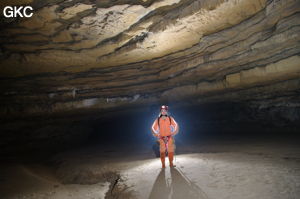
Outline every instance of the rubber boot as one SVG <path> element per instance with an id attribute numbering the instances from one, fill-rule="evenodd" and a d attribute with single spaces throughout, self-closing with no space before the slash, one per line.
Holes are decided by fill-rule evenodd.
<path id="1" fill-rule="evenodd" d="M 161 162 L 162 164 L 162 168 L 165 168 L 165 153 L 160 153 Z"/>
<path id="2" fill-rule="evenodd" d="M 174 167 L 177 166 L 173 164 L 174 154 L 174 152 L 169 152 L 169 155 L 168 153 L 170 167 Z"/>

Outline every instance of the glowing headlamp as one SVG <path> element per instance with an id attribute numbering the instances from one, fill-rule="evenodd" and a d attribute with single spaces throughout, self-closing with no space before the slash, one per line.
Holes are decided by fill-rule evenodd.
<path id="1" fill-rule="evenodd" d="M 168 106 L 164 105 L 162 105 L 160 109 L 160 110 L 164 110 L 163 109 L 167 111 L 168 111 Z"/>

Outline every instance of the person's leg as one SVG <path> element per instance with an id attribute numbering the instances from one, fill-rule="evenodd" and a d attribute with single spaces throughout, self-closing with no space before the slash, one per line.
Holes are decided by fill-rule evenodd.
<path id="1" fill-rule="evenodd" d="M 162 168 L 165 168 L 165 163 L 166 149 L 164 141 L 161 139 L 159 140 L 160 144 L 160 159 L 161 157 Z"/>
<path id="2" fill-rule="evenodd" d="M 175 148 L 174 145 L 174 141 L 173 139 L 175 138 L 170 138 L 168 142 L 168 153 L 169 163 L 170 167 L 175 167 L 174 163 L 173 165 L 174 153 Z"/>

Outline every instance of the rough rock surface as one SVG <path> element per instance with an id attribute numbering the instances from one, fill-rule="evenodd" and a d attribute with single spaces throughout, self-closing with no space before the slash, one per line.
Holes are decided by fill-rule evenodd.
<path id="1" fill-rule="evenodd" d="M 112 1 L 86 1 L 82 0 L 70 1 L 54 0 L 56 1 L 31 1 L 35 9 L 34 16 L 28 19 L 2 20 L 1 37 L 1 114 L 6 116 L 22 114 L 23 116 L 29 114 L 64 113 L 78 110 L 82 111 L 118 109 L 133 105 L 139 105 L 160 102 L 181 101 L 188 98 L 189 102 L 202 103 L 220 101 L 277 100 L 276 104 L 288 100 L 295 106 L 299 106 L 300 69 L 299 42 L 300 2 L 296 0 L 251 0 L 217 0 L 213 1 L 203 0 L 169 0 L 165 1 L 145 0 L 128 1 L 124 0 Z M 30 1 L 23 1 L 27 5 Z"/>

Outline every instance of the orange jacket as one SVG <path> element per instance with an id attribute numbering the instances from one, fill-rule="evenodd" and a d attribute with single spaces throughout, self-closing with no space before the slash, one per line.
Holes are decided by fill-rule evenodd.
<path id="1" fill-rule="evenodd" d="M 156 134 L 158 137 L 158 135 L 163 136 L 169 136 L 178 130 L 178 125 L 172 116 L 171 118 L 170 116 L 171 122 L 171 124 L 168 117 L 164 117 L 166 118 L 164 120 L 163 117 L 160 117 L 159 120 L 159 127 L 158 124 L 158 119 L 155 120 L 152 126 L 152 132 Z"/>

